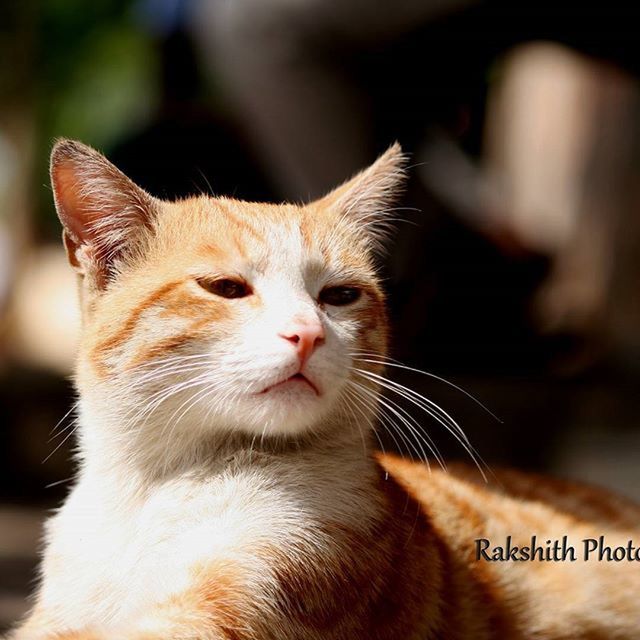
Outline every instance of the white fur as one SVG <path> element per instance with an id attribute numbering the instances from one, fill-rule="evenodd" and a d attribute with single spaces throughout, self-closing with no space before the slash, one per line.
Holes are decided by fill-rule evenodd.
<path id="1" fill-rule="evenodd" d="M 307 543 L 324 544 L 316 535 L 316 527 L 329 519 L 366 531 L 379 507 L 366 496 L 366 485 L 370 483 L 372 470 L 359 449 L 343 441 L 336 447 L 315 447 L 301 454 L 273 456 L 243 450 L 213 457 L 211 462 L 153 483 L 133 474 L 86 468 L 63 508 L 47 525 L 47 549 L 43 567 L 44 579 L 38 601 L 54 628 L 74 628 L 79 624 L 91 626 L 116 625 L 189 587 L 193 568 L 221 558 L 235 561 L 252 575 L 256 597 L 272 577 L 272 568 L 255 557 L 255 549 L 266 542 L 275 543 L 292 557 L 297 553 L 294 542 L 302 535 Z"/>
<path id="2" fill-rule="evenodd" d="M 193 246 L 181 246 L 182 262 L 175 260 L 176 232 L 185 213 L 180 203 L 160 203 L 150 198 L 96 152 L 79 143 L 62 140 L 52 151 L 52 178 L 59 215 L 65 227 L 71 262 L 84 277 L 84 340 L 78 365 L 79 408 L 78 481 L 61 510 L 47 522 L 42 578 L 33 615 L 13 637 L 22 640 L 45 638 L 47 633 L 91 627 L 109 630 L 144 616 L 156 605 L 186 590 L 193 583 L 194 573 L 216 560 L 228 560 L 249 574 L 256 601 L 263 604 L 275 571 L 255 550 L 270 542 L 292 560 L 303 551 L 298 539 L 321 552 L 329 541 L 319 531 L 329 521 L 366 534 L 381 510 L 380 496 L 369 490 L 378 472 L 370 456 L 369 438 L 376 403 L 353 411 L 345 392 L 359 328 L 356 311 L 368 296 L 344 308 L 318 304 L 321 288 L 344 284 L 351 276 L 334 250 L 330 259 L 305 244 L 299 223 L 275 223 L 258 215 L 252 218 L 255 234 L 266 241 L 252 245 L 250 258 L 243 262 L 231 250 L 226 268 L 248 281 L 260 300 L 250 315 L 222 332 L 212 324 L 200 339 L 192 339 L 172 360 L 161 357 L 134 366 L 137 354 L 186 329 L 185 321 L 157 300 L 137 316 L 134 330 L 100 362 L 109 374 L 100 373 L 90 352 L 111 330 L 112 309 L 126 309 L 175 277 L 180 282 L 192 275 L 190 295 L 211 296 L 197 284 L 197 277 L 215 275 L 218 265 Z M 403 178 L 401 150 L 396 144 L 373 165 L 320 205 L 340 208 L 340 223 L 352 230 L 356 245 Z M 299 372 L 300 362 L 292 342 L 280 335 L 291 322 L 321 323 L 325 338 L 300 370 L 316 387 L 292 381 L 265 393 L 261 392 Z M 191 201 L 190 231 L 181 235 L 183 243 L 200 242 L 211 231 L 206 222 L 219 214 L 219 202 L 204 198 Z M 360 226 L 354 209 L 362 209 Z M 163 274 L 153 285 L 154 273 Z"/>
<path id="3" fill-rule="evenodd" d="M 153 329 L 151 334 L 142 330 L 130 339 L 129 348 L 114 352 L 109 363 L 122 374 L 84 385 L 79 406 L 81 471 L 76 485 L 60 511 L 46 525 L 46 546 L 36 612 L 45 616 L 51 629 L 118 625 L 190 587 L 194 568 L 218 559 L 233 560 L 253 575 L 256 598 L 272 578 L 273 568 L 255 557 L 255 548 L 273 541 L 291 558 L 297 553 L 295 542 L 301 535 L 307 543 L 325 544 L 316 528 L 329 520 L 365 532 L 380 510 L 369 490 L 375 471 L 367 450 L 371 416 L 365 413 L 359 425 L 347 416 L 341 391 L 348 376 L 356 326 L 347 309 L 321 310 L 313 301 L 331 276 L 324 269 L 310 269 L 298 235 L 291 233 L 278 260 L 270 259 L 247 276 L 261 295 L 265 311 L 259 321 L 242 326 L 224 341 L 191 345 L 191 354 L 209 353 L 207 369 L 223 388 L 217 393 L 214 383 L 202 401 L 191 406 L 184 394 L 176 394 L 149 414 L 135 416 L 153 391 L 193 374 L 183 372 L 154 381 L 163 361 L 139 371 L 126 369 L 130 353 L 177 330 L 181 321 L 163 319 L 159 309 L 150 308 L 138 323 Z M 277 333 L 291 318 L 312 317 L 321 321 L 327 337 L 303 369 L 322 392 L 319 397 L 302 384 L 259 395 L 255 393 L 296 372 L 298 365 L 293 346 Z M 85 380 L 95 380 L 90 363 L 79 362 Z M 282 435 L 295 436 L 293 445 L 287 445 Z M 29 638 L 28 626 L 14 637 Z M 270 440 L 278 453 L 268 453 Z M 183 406 L 190 408 L 177 420 Z"/>

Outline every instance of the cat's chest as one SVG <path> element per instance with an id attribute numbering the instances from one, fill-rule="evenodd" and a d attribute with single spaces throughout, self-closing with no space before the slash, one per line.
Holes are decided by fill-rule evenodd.
<path id="1" fill-rule="evenodd" d="M 216 482 L 199 482 L 180 480 L 157 487 L 143 499 L 103 504 L 89 487 L 79 486 L 63 509 L 49 524 L 49 546 L 45 560 L 45 580 L 43 597 L 64 615 L 77 616 L 78 607 L 84 608 L 88 615 L 98 617 L 105 614 L 116 619 L 151 602 L 159 602 L 190 587 L 196 570 L 219 558 L 241 559 L 250 556 L 251 549 L 285 530 L 288 522 L 292 522 L 292 507 L 280 489 L 259 481 L 247 482 L 247 478 L 229 478 Z M 69 609 L 70 596 L 74 605 Z"/>

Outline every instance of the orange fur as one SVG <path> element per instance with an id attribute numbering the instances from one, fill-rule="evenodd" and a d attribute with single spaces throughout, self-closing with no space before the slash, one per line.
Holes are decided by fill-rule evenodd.
<path id="1" fill-rule="evenodd" d="M 225 344 L 244 327 L 256 327 L 261 341 L 239 359 L 243 344 L 235 341 L 225 354 L 249 369 L 276 332 L 267 322 L 270 313 L 319 318 L 320 286 L 340 284 L 359 287 L 363 294 L 341 327 L 358 351 L 386 354 L 388 323 L 371 249 L 382 237 L 377 225 L 401 178 L 402 156 L 394 147 L 374 165 L 320 201 L 304 206 L 246 203 L 224 198 L 195 197 L 168 204 L 151 198 L 90 149 L 64 140 L 54 149 L 52 175 L 71 263 L 80 275 L 85 320 L 76 382 L 84 404 L 80 481 L 69 501 L 80 500 L 80 511 L 62 512 L 50 526 L 41 587 L 33 614 L 12 637 L 16 640 L 395 640 L 521 639 L 552 640 L 638 637 L 640 570 L 632 563 L 489 562 L 476 560 L 473 541 L 484 537 L 499 545 L 510 534 L 519 545 L 535 534 L 541 539 L 570 536 L 572 540 L 603 535 L 613 544 L 640 538 L 640 508 L 599 489 L 503 470 L 487 485 L 468 467 L 452 465 L 448 474 L 395 456 L 372 454 L 368 427 L 376 412 L 348 396 L 337 396 L 329 409 L 310 408 L 297 414 L 301 422 L 316 410 L 320 418 L 292 433 L 243 432 L 225 418 L 220 431 L 205 431 L 210 410 L 182 425 L 171 420 L 184 403 L 157 424 L 130 420 L 132 410 L 159 392 L 141 384 L 148 372 L 162 373 L 167 357 L 184 357 L 182 367 L 189 368 L 189 348 Z M 215 297 L 198 286 L 198 278 L 259 277 L 274 270 L 282 281 L 278 299 L 266 285 L 239 299 Z M 77 612 L 57 589 L 75 589 L 74 576 L 85 581 L 74 595 L 85 603 Z M 112 518 L 124 518 L 91 552 L 83 550 L 110 527 Z M 333 349 L 335 371 L 348 347 L 322 344 Z M 130 555 L 138 559 L 118 573 L 108 571 Z M 305 397 L 297 396 L 280 418 L 284 422 Z M 374 399 L 380 390 L 367 378 L 361 386 Z M 377 375 L 383 367 L 366 360 L 358 366 Z M 112 543 L 107 560 L 92 561 Z M 88 500 L 80 491 L 89 483 Z"/>

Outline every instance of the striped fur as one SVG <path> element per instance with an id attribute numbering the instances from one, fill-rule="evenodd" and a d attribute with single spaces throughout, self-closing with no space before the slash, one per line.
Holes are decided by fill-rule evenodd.
<path id="1" fill-rule="evenodd" d="M 373 254 L 381 240 L 386 213 L 403 178 L 403 157 L 396 145 L 368 169 L 321 200 L 305 206 L 259 204 L 201 197 L 170 203 L 152 199 L 94 151 L 76 142 L 60 141 L 52 154 L 52 179 L 71 264 L 79 272 L 84 318 L 76 380 L 79 396 L 78 480 L 62 508 L 47 524 L 41 580 L 30 617 L 10 636 L 15 640 L 370 640 L 635 638 L 640 628 L 637 600 L 640 572 L 632 563 L 488 563 L 474 559 L 474 539 L 572 538 L 606 536 L 612 544 L 640 538 L 640 509 L 596 489 L 505 471 L 487 486 L 465 467 L 432 472 L 423 464 L 373 453 L 372 431 L 379 388 L 367 379 L 356 397 L 353 366 L 358 353 L 385 355 L 388 329 L 382 292 L 375 271 Z M 282 327 L 292 320 L 322 323 L 323 339 L 300 371 L 315 385 L 275 384 L 299 371 L 290 343 L 282 338 Z M 214 295 L 198 282 L 218 278 L 241 279 L 251 293 L 235 300 Z M 352 304 L 337 308 L 318 302 L 324 286 L 357 286 L 363 294 Z M 376 375 L 381 366 L 361 359 L 359 366 Z"/>

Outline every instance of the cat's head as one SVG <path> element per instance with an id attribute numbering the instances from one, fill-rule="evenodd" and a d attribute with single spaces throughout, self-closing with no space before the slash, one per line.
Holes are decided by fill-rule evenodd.
<path id="1" fill-rule="evenodd" d="M 404 177 L 402 149 L 395 144 L 371 166 L 326 196 L 305 206 L 265 204 L 202 196 L 167 203 L 148 195 L 91 147 L 63 139 L 53 148 L 51 170 L 56 206 L 64 228 L 64 241 L 71 264 L 81 277 L 83 324 L 77 379 L 80 392 L 93 411 L 111 411 L 130 429 L 152 428 L 168 434 L 203 429 L 239 429 L 251 435 L 283 435 L 307 433 L 338 413 L 364 411 L 354 398 L 358 382 L 353 379 L 354 354 L 385 354 L 387 337 L 387 322 L 383 297 L 374 268 L 374 255 L 390 219 L 389 206 Z"/>

